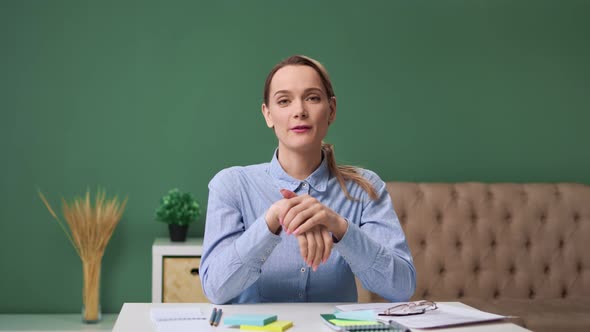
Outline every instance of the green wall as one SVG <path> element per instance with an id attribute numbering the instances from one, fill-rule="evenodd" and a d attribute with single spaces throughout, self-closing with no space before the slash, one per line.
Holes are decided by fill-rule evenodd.
<path id="1" fill-rule="evenodd" d="M 331 73 L 338 99 L 338 118 L 329 135 L 340 162 L 360 165 L 374 170 L 387 180 L 430 181 L 543 182 L 566 181 L 590 183 L 589 126 L 590 73 L 590 1 L 473 1 L 138 1 L 1 1 L 0 6 L 0 181 L 0 312 L 79 312 L 81 305 L 81 265 L 78 257 L 37 196 L 36 189 L 41 188 L 57 206 L 62 195 L 68 198 L 100 185 L 110 193 L 130 196 L 127 210 L 106 251 L 103 263 L 102 302 L 103 312 L 118 312 L 123 303 L 151 301 L 151 245 L 155 237 L 167 236 L 166 226 L 153 218 L 160 197 L 172 187 L 190 191 L 206 206 L 208 180 L 221 168 L 269 161 L 276 142 L 260 115 L 261 91 L 266 74 L 279 59 L 301 52 L 321 60 Z M 202 236 L 204 217 L 189 235 Z"/>

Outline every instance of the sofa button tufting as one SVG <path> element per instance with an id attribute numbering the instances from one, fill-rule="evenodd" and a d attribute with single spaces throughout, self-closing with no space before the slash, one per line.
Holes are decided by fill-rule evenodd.
<path id="1" fill-rule="evenodd" d="M 558 245 L 559 249 L 563 249 L 564 247 L 564 245 L 565 243 L 563 239 L 560 239 Z"/>
<path id="2" fill-rule="evenodd" d="M 530 289 L 529 292 L 529 299 L 534 299 L 535 295 L 535 293 L 533 289 Z"/>
<path id="3" fill-rule="evenodd" d="M 426 289 L 423 293 L 422 298 L 424 298 L 424 299 L 428 297 L 429 295 L 428 289 L 427 291 Z"/>
<path id="4" fill-rule="evenodd" d="M 574 213 L 573 215 L 573 219 L 575 223 L 578 223 L 580 218 L 580 215 L 578 213 Z"/>
<path id="5" fill-rule="evenodd" d="M 459 250 L 460 250 L 462 246 L 462 242 L 459 240 L 457 240 L 455 244 L 456 248 Z"/>
<path id="6" fill-rule="evenodd" d="M 550 273 L 550 269 L 549 265 L 545 265 L 544 270 L 544 274 L 546 274 L 546 275 Z"/>
<path id="7" fill-rule="evenodd" d="M 515 266 L 513 265 L 511 265 L 509 269 L 509 273 L 512 275 L 514 275 L 516 271 Z"/>
<path id="8" fill-rule="evenodd" d="M 493 294 L 493 298 L 495 299 L 499 298 L 500 294 L 499 290 L 496 289 Z"/>
<path id="9" fill-rule="evenodd" d="M 460 291 L 459 289 L 457 296 L 458 298 L 462 298 L 464 295 L 464 293 L 462 289 Z"/>
<path id="10" fill-rule="evenodd" d="M 446 270 L 444 269 L 446 268 L 442 267 L 439 269 L 439 274 L 442 275 L 444 274 Z"/>
<path id="11" fill-rule="evenodd" d="M 567 299 L 568 294 L 567 289 L 564 287 L 562 290 L 561 297 L 565 299 L 566 297 Z"/>
<path id="12" fill-rule="evenodd" d="M 480 271 L 480 267 L 477 263 L 474 267 L 473 272 L 474 274 L 478 274 Z"/>

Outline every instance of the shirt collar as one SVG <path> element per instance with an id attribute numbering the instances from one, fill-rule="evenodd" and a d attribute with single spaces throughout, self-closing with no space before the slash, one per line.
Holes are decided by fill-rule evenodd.
<path id="1" fill-rule="evenodd" d="M 277 157 L 278 149 L 276 149 L 271 160 L 269 170 L 271 176 L 278 180 L 280 187 L 294 192 L 303 182 L 307 182 L 313 189 L 319 192 L 324 192 L 326 189 L 330 174 L 326 158 L 322 157 L 322 161 L 318 168 L 309 176 L 303 181 L 294 178 L 286 173 L 280 164 Z"/>

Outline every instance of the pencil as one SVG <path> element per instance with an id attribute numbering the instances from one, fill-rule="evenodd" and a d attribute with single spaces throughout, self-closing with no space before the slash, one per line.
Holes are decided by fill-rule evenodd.
<path id="1" fill-rule="evenodd" d="M 218 309 L 214 308 L 211 314 L 210 319 L 210 325 L 213 325 L 217 314 L 217 310 Z"/>
<path id="2" fill-rule="evenodd" d="M 222 309 L 220 309 L 222 308 L 218 309 L 217 314 L 215 320 L 213 324 L 213 326 L 219 326 L 217 325 L 221 322 L 220 321 L 222 314 Z"/>

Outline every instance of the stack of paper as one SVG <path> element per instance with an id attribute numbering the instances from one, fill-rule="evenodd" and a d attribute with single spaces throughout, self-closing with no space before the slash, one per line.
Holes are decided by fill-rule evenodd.
<path id="1" fill-rule="evenodd" d="M 282 332 L 293 326 L 292 321 L 278 320 L 276 315 L 252 314 L 238 314 L 234 315 L 228 316 L 224 319 L 224 325 L 235 326 L 240 326 L 240 329 L 245 330 L 270 331 L 277 332 Z"/>
<path id="2" fill-rule="evenodd" d="M 150 310 L 150 314 L 152 321 L 155 325 L 158 332 L 177 332 L 212 331 L 210 324 L 199 308 L 184 307 L 171 307 L 161 308 L 155 307 Z"/>
<path id="3" fill-rule="evenodd" d="M 403 316 L 378 316 L 378 320 L 386 323 L 391 322 L 395 322 L 403 325 L 409 328 L 423 329 L 458 325 L 489 321 L 500 320 L 507 317 L 482 311 L 472 308 L 464 306 L 460 306 L 444 303 L 437 303 L 438 309 L 424 312 L 424 314 Z M 342 305 L 336 306 L 337 309 L 348 312 L 353 312 L 359 310 L 371 310 L 377 313 L 381 312 L 394 305 L 400 303 L 368 303 L 366 304 L 360 304 Z"/>

